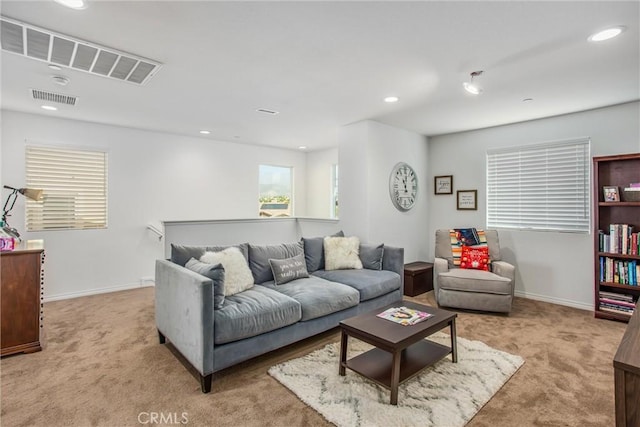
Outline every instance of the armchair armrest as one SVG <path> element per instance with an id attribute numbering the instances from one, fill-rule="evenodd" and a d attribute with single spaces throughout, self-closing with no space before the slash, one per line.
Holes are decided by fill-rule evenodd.
<path id="1" fill-rule="evenodd" d="M 157 260 L 155 271 L 155 306 L 156 324 L 159 332 L 166 337 L 181 354 L 204 376 L 211 374 L 213 370 L 213 351 L 214 347 L 213 324 L 213 285 L 212 280 L 172 262 L 167 260 Z"/>
<path id="2" fill-rule="evenodd" d="M 447 259 L 435 257 L 434 260 L 433 274 L 434 294 L 436 301 L 438 300 L 438 295 L 439 287 L 438 278 L 439 274 L 449 271 L 448 263 Z"/>
<path id="3" fill-rule="evenodd" d="M 504 261 L 493 261 L 491 264 L 492 272 L 502 277 L 508 278 L 511 280 L 512 290 L 512 296 L 514 291 L 515 277 L 515 267 L 511 264 Z"/>

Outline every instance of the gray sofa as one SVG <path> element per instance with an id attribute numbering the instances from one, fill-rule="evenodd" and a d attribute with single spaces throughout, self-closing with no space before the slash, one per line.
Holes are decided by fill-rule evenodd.
<path id="1" fill-rule="evenodd" d="M 324 270 L 323 237 L 303 238 L 300 242 L 276 245 L 254 245 L 246 243 L 237 245 L 245 257 L 256 282 L 252 288 L 224 298 L 224 305 L 214 310 L 214 281 L 183 266 L 192 258 L 198 259 L 207 251 L 222 251 L 225 247 L 172 245 L 171 260 L 156 260 L 155 283 L 156 324 L 161 345 L 168 340 L 200 374 L 202 393 L 210 392 L 213 374 L 228 367 L 338 326 L 341 320 L 402 300 L 403 289 L 404 250 L 400 248 L 361 244 L 359 253 L 365 268 L 356 270 Z M 287 283 L 275 285 L 268 259 L 286 259 L 303 251 L 309 277 L 296 279 Z"/>

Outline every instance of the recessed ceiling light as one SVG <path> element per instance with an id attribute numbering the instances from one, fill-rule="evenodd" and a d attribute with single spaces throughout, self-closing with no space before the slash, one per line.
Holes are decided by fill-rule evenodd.
<path id="1" fill-rule="evenodd" d="M 299 146 L 298 149 L 303 150 L 307 149 L 307 146 Z"/>
<path id="2" fill-rule="evenodd" d="M 48 105 L 42 105 L 41 108 L 50 111 L 57 111 L 57 107 Z"/>
<path id="3" fill-rule="evenodd" d="M 389 96 L 385 98 L 384 97 L 384 102 L 391 103 L 393 103 L 398 102 L 399 98 L 395 96 Z"/>
<path id="4" fill-rule="evenodd" d="M 207 135 L 211 133 L 211 131 L 207 130 L 200 130 L 199 133 L 205 135 Z"/>
<path id="5" fill-rule="evenodd" d="M 53 0 L 56 2 L 64 6 L 74 9 L 78 10 L 85 9 L 87 6 L 87 2 L 84 0 Z"/>
<path id="6" fill-rule="evenodd" d="M 57 71 L 61 71 L 62 69 L 61 67 L 53 64 L 49 64 L 48 67 L 53 70 Z"/>
<path id="7" fill-rule="evenodd" d="M 621 34 L 627 27 L 621 26 L 616 26 L 603 30 L 591 35 L 588 40 L 592 42 L 598 42 L 608 40 L 617 36 Z"/>

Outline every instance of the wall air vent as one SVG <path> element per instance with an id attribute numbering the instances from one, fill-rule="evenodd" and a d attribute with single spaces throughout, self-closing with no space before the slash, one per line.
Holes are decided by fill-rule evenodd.
<path id="1" fill-rule="evenodd" d="M 55 93 L 47 91 L 34 89 L 30 89 L 31 94 L 33 99 L 62 104 L 68 105 L 75 106 L 79 99 L 75 96 Z"/>
<path id="2" fill-rule="evenodd" d="M 0 20 L 0 34 L 2 50 L 24 56 L 33 59 L 109 78 L 141 85 L 146 84 L 154 76 L 163 64 L 134 55 L 57 33 L 2 16 Z"/>

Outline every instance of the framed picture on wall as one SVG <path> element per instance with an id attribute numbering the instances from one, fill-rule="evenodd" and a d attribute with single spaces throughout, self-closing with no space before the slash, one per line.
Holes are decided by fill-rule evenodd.
<path id="1" fill-rule="evenodd" d="M 434 194 L 438 195 L 445 194 L 452 194 L 453 182 L 453 178 L 451 174 L 447 176 L 434 176 Z"/>
<path id="2" fill-rule="evenodd" d="M 457 210 L 477 210 L 477 190 L 458 190 L 457 193 Z"/>

